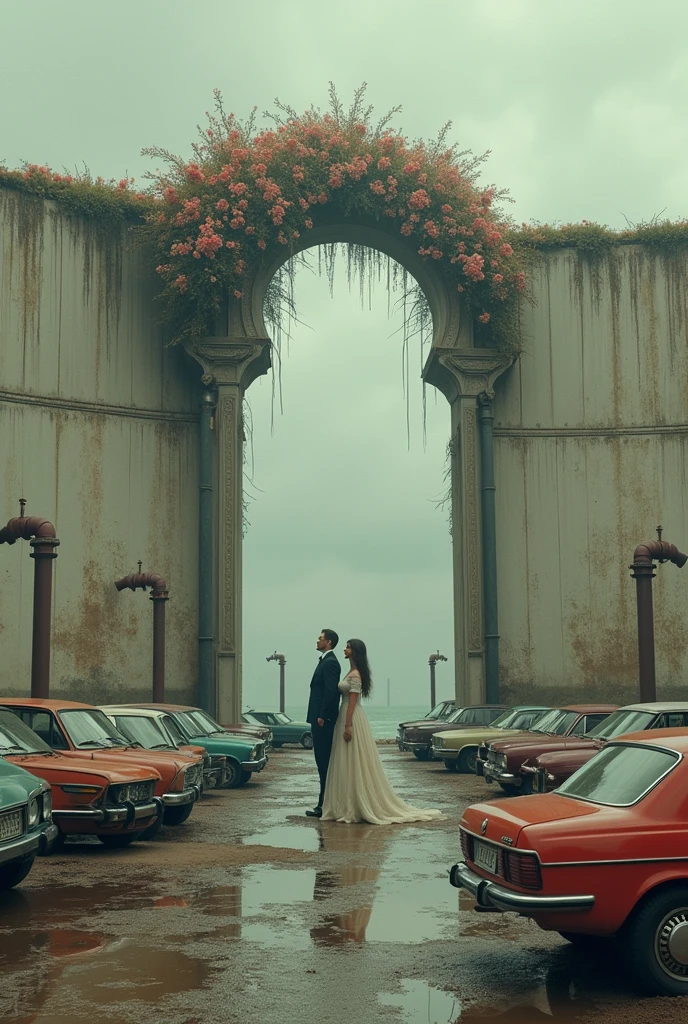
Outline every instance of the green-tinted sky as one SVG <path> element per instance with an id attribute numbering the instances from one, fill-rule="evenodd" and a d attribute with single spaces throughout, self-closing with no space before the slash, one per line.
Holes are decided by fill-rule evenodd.
<path id="1" fill-rule="evenodd" d="M 688 214 L 688 6 L 676 0 L 423 0 L 350 0 L 344 5 L 311 0 L 183 3 L 178 0 L 0 2 L 0 158 L 13 167 L 25 159 L 59 168 L 86 164 L 95 175 L 142 177 L 150 162 L 139 151 L 152 143 L 186 154 L 217 86 L 237 115 L 267 108 L 276 95 L 298 109 L 326 104 L 328 80 L 333 79 L 345 101 L 363 80 L 379 113 L 401 102 L 405 110 L 397 122 L 410 137 L 430 137 L 449 119 L 461 148 L 493 151 L 483 177 L 511 190 L 515 218 L 547 222 L 588 219 L 619 226 L 661 213 L 676 220 Z M 276 691 L 277 667 L 263 660 L 275 647 L 287 655 L 288 703 L 303 702 L 314 658 L 314 638 L 324 624 L 367 640 L 382 700 L 388 675 L 393 680 L 393 702 L 413 703 L 427 693 L 427 655 L 439 646 L 451 659 L 439 668 L 441 694 L 450 689 L 452 641 L 450 551 L 445 512 L 435 511 L 433 499 L 443 491 L 444 450 L 449 428 L 445 399 L 429 403 L 427 450 L 421 444 L 420 387 L 412 385 L 412 451 L 407 451 L 405 402 L 402 390 L 399 318 L 389 324 L 385 291 L 379 287 L 371 310 L 363 310 L 339 273 L 332 301 L 325 280 L 305 276 L 297 294 L 308 329 L 296 330 L 282 371 L 285 412 L 270 435 L 270 382 L 266 380 L 249 391 L 254 417 L 255 485 L 245 564 L 245 700 L 266 703 Z M 418 355 L 412 355 L 412 378 L 417 381 Z"/>

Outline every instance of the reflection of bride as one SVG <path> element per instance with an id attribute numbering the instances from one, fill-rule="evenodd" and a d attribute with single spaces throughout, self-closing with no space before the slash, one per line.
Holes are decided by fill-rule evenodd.
<path id="1" fill-rule="evenodd" d="M 338 685 L 342 698 L 339 714 L 335 726 L 322 810 L 322 819 L 350 823 L 363 821 L 378 825 L 431 820 L 441 816 L 439 810 L 415 808 L 404 802 L 394 791 L 387 780 L 367 717 L 360 705 L 360 698 L 370 696 L 371 678 L 365 643 L 358 639 L 351 639 L 346 645 L 344 654 L 350 663 L 350 671 Z"/>
<path id="2" fill-rule="evenodd" d="M 371 917 L 374 897 L 374 885 L 380 873 L 380 866 L 346 865 L 337 871 L 321 870 L 316 873 L 313 899 L 317 902 L 341 895 L 340 889 L 360 885 L 366 887 L 362 905 L 344 912 L 325 916 L 320 924 L 309 929 L 312 939 L 317 945 L 338 945 L 348 942 L 361 943 L 365 941 L 366 931 Z M 320 849 L 325 852 L 347 853 L 366 852 L 381 852 L 386 844 L 375 842 L 382 837 L 376 826 L 360 826 L 345 830 L 338 829 L 335 824 L 321 823 L 319 827 Z"/>

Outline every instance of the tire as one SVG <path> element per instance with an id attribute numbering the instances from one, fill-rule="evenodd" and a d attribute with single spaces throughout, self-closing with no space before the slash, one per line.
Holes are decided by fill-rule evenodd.
<path id="1" fill-rule="evenodd" d="M 303 748 L 309 750 L 313 748 L 313 738 L 311 733 L 305 733 L 301 738 L 300 742 Z"/>
<path id="2" fill-rule="evenodd" d="M 55 839 L 48 848 L 38 854 L 38 856 L 51 856 L 63 852 L 65 844 L 66 838 L 65 834 L 58 829 L 58 833 Z"/>
<path id="3" fill-rule="evenodd" d="M 516 786 L 512 784 L 503 783 L 499 782 L 499 786 L 506 794 L 510 796 L 514 796 L 518 794 L 518 790 Z"/>
<path id="4" fill-rule="evenodd" d="M 420 761 L 426 761 L 430 759 L 430 752 L 426 749 L 422 749 L 420 750 L 414 750 L 413 752 L 415 757 Z"/>
<path id="5" fill-rule="evenodd" d="M 241 784 L 241 780 L 242 770 L 240 764 L 236 761 L 229 758 L 226 764 L 227 778 L 222 788 L 227 788 L 231 789 L 238 788 Z"/>
<path id="6" fill-rule="evenodd" d="M 278 749 L 282 747 L 284 743 L 280 742 L 275 742 L 273 739 L 272 744 L 272 748 L 274 749 Z"/>
<path id="7" fill-rule="evenodd" d="M 652 895 L 630 921 L 625 934 L 625 949 L 631 973 L 643 990 L 652 994 L 670 996 L 688 995 L 688 957 L 685 952 L 685 932 L 688 928 L 688 885 L 676 885 Z"/>
<path id="8" fill-rule="evenodd" d="M 0 890 L 8 890 L 19 884 L 29 873 L 33 865 L 35 857 L 31 855 L 20 860 L 0 867 Z"/>
<path id="9" fill-rule="evenodd" d="M 241 772 L 240 778 L 238 783 L 238 787 L 242 787 L 246 785 L 251 779 L 252 773 L 242 769 Z"/>
<path id="10" fill-rule="evenodd" d="M 155 838 L 162 827 L 163 821 L 163 815 L 158 815 L 152 824 L 145 829 L 140 835 L 140 839 L 143 841 L 149 841 Z"/>
<path id="11" fill-rule="evenodd" d="M 478 747 L 469 747 L 461 750 L 458 760 L 458 764 L 456 770 L 465 774 L 476 774 L 476 763 L 478 751 Z"/>
<path id="12" fill-rule="evenodd" d="M 106 848 L 113 849 L 125 848 L 142 837 L 143 832 L 135 832 L 117 835 L 112 835 L 102 834 L 98 835 L 98 839 Z"/>
<path id="13" fill-rule="evenodd" d="M 443 762 L 445 767 L 447 771 L 455 773 L 458 771 L 457 759 L 445 759 Z"/>
<path id="14" fill-rule="evenodd" d="M 560 936 L 575 947 L 580 949 L 591 948 L 599 944 L 610 942 L 610 938 L 582 933 L 559 932 Z"/>
<path id="15" fill-rule="evenodd" d="M 165 825 L 174 826 L 180 825 L 186 821 L 191 814 L 194 807 L 194 801 L 187 804 L 176 807 L 169 807 L 165 808 L 162 820 Z"/>
<path id="16" fill-rule="evenodd" d="M 517 791 L 520 795 L 531 795 L 534 791 L 534 777 L 532 774 L 522 775 L 522 782 Z"/>

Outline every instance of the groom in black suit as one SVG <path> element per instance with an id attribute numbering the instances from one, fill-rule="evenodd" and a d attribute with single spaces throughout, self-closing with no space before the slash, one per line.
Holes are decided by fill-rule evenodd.
<path id="1" fill-rule="evenodd" d="M 310 685 L 310 695 L 306 720 L 312 725 L 313 749 L 320 780 L 320 790 L 317 807 L 306 811 L 306 816 L 321 817 L 325 786 L 332 745 L 334 729 L 339 710 L 339 696 L 338 685 L 341 673 L 341 667 L 334 653 L 339 638 L 335 631 L 328 629 L 322 629 L 315 646 L 321 654 Z"/>

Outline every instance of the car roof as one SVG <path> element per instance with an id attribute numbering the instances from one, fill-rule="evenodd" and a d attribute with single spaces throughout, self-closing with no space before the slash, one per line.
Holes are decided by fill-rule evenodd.
<path id="1" fill-rule="evenodd" d="M 652 713 L 678 711 L 688 711 L 688 700 L 684 701 L 652 702 L 623 705 L 619 710 L 634 710 L 652 712 Z"/>
<path id="2" fill-rule="evenodd" d="M 82 702 L 66 700 L 47 698 L 17 697 L 1 697 L 0 704 L 4 705 L 13 706 L 20 705 L 24 706 L 43 707 L 53 710 L 76 708 L 79 709 L 93 709 L 95 705 Z"/>
<path id="3" fill-rule="evenodd" d="M 136 702 L 131 704 L 109 705 L 113 708 L 137 708 L 164 711 L 180 711 L 184 712 L 189 711 L 198 711 L 203 709 L 197 706 L 181 705 L 169 703 L 158 703 Z"/>
<path id="4" fill-rule="evenodd" d="M 108 714 L 126 713 L 127 715 L 147 717 L 156 716 L 161 716 L 165 713 L 159 708 L 149 708 L 131 707 L 119 705 L 102 705 L 98 708 Z"/>
<path id="5" fill-rule="evenodd" d="M 668 747 L 682 753 L 688 753 L 688 729 L 684 728 L 670 728 L 646 730 L 627 734 L 609 741 L 605 746 L 618 745 L 629 743 L 653 746 Z"/>
<path id="6" fill-rule="evenodd" d="M 586 714 L 593 713 L 610 713 L 618 709 L 619 706 L 615 704 L 594 704 L 572 704 L 559 706 L 556 710 L 573 711 Z"/>
<path id="7" fill-rule="evenodd" d="M 242 714 L 260 713 L 265 714 L 277 714 L 284 713 L 286 712 L 281 712 L 277 709 L 250 708 L 242 712 Z"/>
<path id="8" fill-rule="evenodd" d="M 554 709 L 549 705 L 529 705 L 515 705 L 511 706 L 508 710 L 515 711 L 535 711 L 540 710 L 545 711 Z"/>

